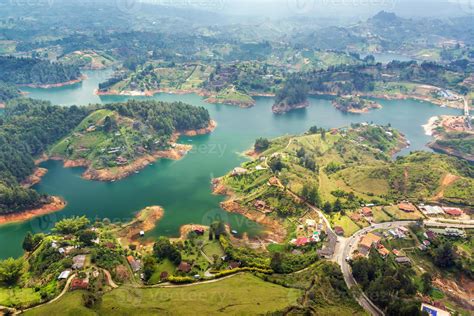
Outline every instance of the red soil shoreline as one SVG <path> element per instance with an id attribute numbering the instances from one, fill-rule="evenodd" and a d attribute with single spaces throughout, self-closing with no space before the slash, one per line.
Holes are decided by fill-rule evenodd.
<path id="1" fill-rule="evenodd" d="M 33 218 L 62 210 L 66 206 L 66 202 L 62 199 L 58 197 L 53 196 L 50 203 L 46 204 L 39 208 L 31 210 L 26 210 L 21 212 L 3 215 L 0 215 L 0 225 L 8 224 L 9 223 L 22 222 Z"/>

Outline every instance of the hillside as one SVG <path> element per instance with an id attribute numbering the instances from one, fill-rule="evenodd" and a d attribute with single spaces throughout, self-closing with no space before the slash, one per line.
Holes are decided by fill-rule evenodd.
<path id="1" fill-rule="evenodd" d="M 416 202 L 437 201 L 474 206 L 473 193 L 474 183 L 472 166 L 461 160 L 448 156 L 418 151 L 392 161 L 391 155 L 399 150 L 405 143 L 403 136 L 390 127 L 363 125 L 354 125 L 350 128 L 327 131 L 313 128 L 306 135 L 281 137 L 270 141 L 268 147 L 257 155 L 256 159 L 246 163 L 222 178 L 215 186 L 215 192 L 230 195 L 229 200 L 223 203 L 223 207 L 230 211 L 241 213 L 264 224 L 272 220 L 291 232 L 295 227 L 287 224 L 306 213 L 308 209 L 303 200 L 321 208 L 327 213 L 333 215 L 359 209 L 361 204 L 374 203 L 378 205 L 387 205 L 406 199 Z M 446 182 L 445 178 L 455 180 Z"/>
<path id="2" fill-rule="evenodd" d="M 48 197 L 39 195 L 36 191 L 20 185 L 23 181 L 35 171 L 34 159 L 43 153 L 49 145 L 53 144 L 72 130 L 87 114 L 89 110 L 85 108 L 52 106 L 49 102 L 26 99 L 17 99 L 9 102 L 6 107 L 5 113 L 0 120 L 0 214 L 9 214 L 40 207 L 50 202 Z"/>
<path id="3" fill-rule="evenodd" d="M 0 57 L 0 80 L 10 83 L 16 84 L 38 86 L 44 86 L 66 84 L 76 82 L 81 79 L 81 74 L 78 66 L 66 65 L 38 59 L 26 58 L 4 57 Z"/>
<path id="4" fill-rule="evenodd" d="M 213 128 L 207 110 L 178 102 L 170 103 L 151 101 L 129 101 L 125 103 L 108 105 L 92 113 L 87 117 L 67 136 L 53 146 L 49 151 L 49 156 L 54 159 L 63 159 L 67 167 L 82 166 L 87 167 L 84 178 L 107 181 L 119 179 L 139 170 L 161 157 L 176 159 L 180 158 L 188 151 L 190 146 L 176 144 L 177 136 L 181 133 L 191 133 L 200 134 L 209 132 Z"/>

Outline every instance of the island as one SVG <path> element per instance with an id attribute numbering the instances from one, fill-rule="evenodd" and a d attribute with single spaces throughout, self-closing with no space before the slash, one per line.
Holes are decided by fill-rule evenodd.
<path id="1" fill-rule="evenodd" d="M 372 109 L 379 109 L 383 107 L 380 104 L 374 101 L 365 99 L 358 96 L 342 96 L 336 98 L 332 101 L 332 105 L 337 109 L 343 112 L 350 113 L 358 114 L 367 113 Z"/>
<path id="2" fill-rule="evenodd" d="M 68 135 L 52 146 L 48 153 L 49 159 L 64 160 L 64 167 L 86 167 L 83 177 L 90 180 L 113 181 L 121 179 L 137 172 L 160 158 L 179 159 L 185 155 L 192 147 L 191 145 L 176 143 L 180 135 L 188 135 L 192 136 L 209 133 L 216 127 L 216 123 L 210 119 L 208 111 L 201 107 L 195 107 L 179 102 L 168 103 L 153 101 L 131 101 L 124 103 L 117 103 L 108 105 L 91 113 L 75 128 Z"/>
<path id="3" fill-rule="evenodd" d="M 279 114 L 294 110 L 308 107 L 309 103 L 307 97 L 307 88 L 305 83 L 301 80 L 290 79 L 286 83 L 284 87 L 280 90 L 278 92 L 275 97 L 275 101 L 272 107 L 273 113 Z"/>

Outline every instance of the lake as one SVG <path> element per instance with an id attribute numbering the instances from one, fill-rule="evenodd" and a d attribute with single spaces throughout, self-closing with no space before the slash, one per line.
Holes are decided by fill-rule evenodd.
<path id="1" fill-rule="evenodd" d="M 281 135 L 302 133 L 314 125 L 326 128 L 346 126 L 353 122 L 371 122 L 391 125 L 404 133 L 411 143 L 411 147 L 400 152 L 405 154 L 412 150 L 430 150 L 424 145 L 432 139 L 425 134 L 422 126 L 434 115 L 461 115 L 461 110 L 439 107 L 429 103 L 410 100 L 378 100 L 384 107 L 363 115 L 345 114 L 335 109 L 327 97 L 310 97 L 310 107 L 283 115 L 275 115 L 271 112 L 272 98 L 258 97 L 254 107 L 246 109 L 228 105 L 207 104 L 201 97 L 194 94 L 183 95 L 161 94 L 152 98 L 164 101 L 180 101 L 207 108 L 218 126 L 212 134 L 193 137 L 181 137 L 180 142 L 194 145 L 193 150 L 180 161 L 162 160 L 123 180 L 111 183 L 82 180 L 81 176 L 82 168 L 65 169 L 58 161 L 49 161 L 43 164 L 49 171 L 41 183 L 34 187 L 40 192 L 61 196 L 69 203 L 63 211 L 36 218 L 26 222 L 0 226 L 1 258 L 22 255 L 21 244 L 27 230 L 35 233 L 46 232 L 61 218 L 74 215 L 87 215 L 90 219 L 101 218 L 124 222 L 131 220 L 135 212 L 149 205 L 161 205 L 166 213 L 153 232 L 147 233 L 149 239 L 160 235 L 178 236 L 180 226 L 188 223 L 207 224 L 217 219 L 224 220 L 240 233 L 246 232 L 251 236 L 257 235 L 263 228 L 240 215 L 228 213 L 220 209 L 219 204 L 225 197 L 211 195 L 210 182 L 212 178 L 221 176 L 247 159 L 240 153 L 252 147 L 254 140 L 259 137 L 273 138 Z M 47 100 L 60 105 L 119 102 L 127 100 L 126 96 L 95 96 L 93 90 L 112 73 L 108 70 L 86 72 L 88 79 L 81 83 L 72 86 L 48 89 L 25 89 L 30 97 Z"/>

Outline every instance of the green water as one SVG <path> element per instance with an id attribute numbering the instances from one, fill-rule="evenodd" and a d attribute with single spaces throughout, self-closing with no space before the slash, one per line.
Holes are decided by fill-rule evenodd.
<path id="1" fill-rule="evenodd" d="M 373 122 L 381 124 L 390 123 L 405 134 L 411 143 L 410 148 L 403 150 L 402 155 L 411 150 L 428 149 L 424 146 L 431 138 L 424 133 L 422 126 L 431 116 L 445 114 L 460 114 L 459 110 L 443 108 L 427 103 L 409 100 L 397 101 L 378 100 L 385 107 L 365 115 L 345 114 L 333 109 L 328 98 L 321 97 L 311 98 L 309 108 L 282 115 L 275 115 L 271 112 L 272 98 L 257 98 L 255 107 L 247 109 L 224 105 L 207 104 L 197 95 L 176 95 L 162 94 L 153 98 L 165 101 L 181 101 L 206 107 L 219 125 L 212 134 L 194 137 L 181 137 L 180 142 L 192 144 L 194 149 L 180 161 L 161 160 L 126 179 L 112 183 L 81 180 L 82 168 L 64 169 L 60 162 L 49 161 L 42 165 L 50 170 L 40 184 L 35 187 L 38 191 L 63 197 L 69 202 L 65 210 L 18 224 L 11 224 L 0 227 L 1 258 L 21 255 L 21 243 L 26 231 L 41 232 L 48 231 L 56 220 L 73 215 L 86 215 L 91 218 L 106 218 L 124 222 L 130 220 L 135 212 L 149 205 L 162 205 L 166 213 L 154 231 L 149 234 L 149 239 L 159 235 L 177 236 L 181 225 L 189 223 L 208 223 L 216 219 L 222 219 L 230 223 L 233 229 L 254 235 L 261 231 L 261 227 L 239 215 L 226 213 L 219 208 L 219 203 L 224 198 L 211 195 L 210 180 L 226 173 L 245 159 L 240 153 L 251 147 L 257 137 L 274 137 L 286 134 L 302 133 L 313 125 L 327 128 L 344 126 L 354 122 Z M 44 99 L 64 105 L 124 101 L 126 97 L 109 96 L 100 98 L 92 94 L 99 81 L 104 81 L 109 72 L 90 72 L 88 81 L 73 87 L 65 87 L 46 90 L 28 89 L 31 97 Z"/>

